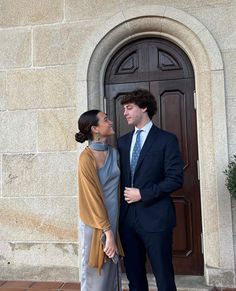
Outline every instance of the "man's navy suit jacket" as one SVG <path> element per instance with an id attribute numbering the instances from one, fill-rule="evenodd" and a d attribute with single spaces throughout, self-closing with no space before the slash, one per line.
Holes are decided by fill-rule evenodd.
<path id="1" fill-rule="evenodd" d="M 131 187 L 130 160 L 130 149 L 132 138 L 134 131 L 123 136 L 118 139 L 118 149 L 120 156 L 121 178 L 121 189 L 120 228 L 124 222 L 129 207 L 133 207 L 136 213 L 136 217 L 142 229 L 147 232 L 155 232 L 172 230 L 176 223 L 175 212 L 170 194 L 178 189 L 182 187 L 183 177 L 183 165 L 176 136 L 153 125 L 148 135 L 140 153 L 134 176 L 133 187 L 140 189 L 141 200 L 132 204 L 128 204 L 124 198 L 124 187 Z"/>

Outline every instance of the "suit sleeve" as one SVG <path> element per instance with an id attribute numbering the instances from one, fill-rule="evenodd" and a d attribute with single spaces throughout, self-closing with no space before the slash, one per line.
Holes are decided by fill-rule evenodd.
<path id="1" fill-rule="evenodd" d="M 163 180 L 157 184 L 150 182 L 148 183 L 142 188 L 140 190 L 141 197 L 143 202 L 147 203 L 153 200 L 160 199 L 168 195 L 182 187 L 183 179 L 183 164 L 180 153 L 177 139 L 174 135 L 174 137 L 170 142 L 166 144 L 164 151 L 164 171 Z"/>

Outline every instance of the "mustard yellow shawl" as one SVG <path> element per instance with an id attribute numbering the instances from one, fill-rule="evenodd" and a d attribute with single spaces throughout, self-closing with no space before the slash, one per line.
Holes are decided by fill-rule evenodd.
<path id="1" fill-rule="evenodd" d="M 78 171 L 79 195 L 79 207 L 80 217 L 83 222 L 93 228 L 93 233 L 90 252 L 89 259 L 89 265 L 92 267 L 98 268 L 99 272 L 101 271 L 103 265 L 106 258 L 100 239 L 102 234 L 102 230 L 110 227 L 110 224 L 107 211 L 104 202 L 103 197 L 103 193 L 100 182 L 97 172 L 97 167 L 96 160 L 91 150 L 87 146 L 80 156 Z M 124 255 L 119 236 L 118 231 L 117 232 L 117 243 L 118 251 L 119 255 L 123 256 Z"/>

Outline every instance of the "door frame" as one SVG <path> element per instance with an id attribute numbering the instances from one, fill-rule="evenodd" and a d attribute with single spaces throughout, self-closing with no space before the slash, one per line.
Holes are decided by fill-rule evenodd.
<path id="1" fill-rule="evenodd" d="M 231 199 L 224 183 L 224 175 L 222 171 L 228 163 L 228 146 L 225 101 L 224 69 L 220 51 L 214 39 L 206 27 L 195 18 L 180 10 L 165 6 L 153 5 L 151 6 L 143 6 L 129 9 L 112 17 L 99 26 L 84 44 L 78 65 L 77 79 L 78 83 L 78 96 L 88 96 L 88 100 L 79 98 L 77 112 L 81 113 L 88 108 L 106 108 L 105 104 L 103 84 L 106 67 L 113 54 L 121 47 L 127 43 L 138 38 L 151 37 L 163 37 L 173 42 L 186 52 L 194 68 L 196 87 L 197 124 L 198 138 L 201 204 L 203 235 L 204 267 L 204 274 L 208 285 L 228 285 L 235 286 L 235 268 L 232 225 L 231 206 Z M 217 132 L 221 132 L 221 139 L 218 138 Z"/>

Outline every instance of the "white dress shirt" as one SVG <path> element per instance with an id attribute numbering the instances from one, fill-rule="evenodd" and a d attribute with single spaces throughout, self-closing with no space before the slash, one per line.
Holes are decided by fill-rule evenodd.
<path id="1" fill-rule="evenodd" d="M 148 134 L 153 124 L 153 122 L 151 121 L 147 123 L 143 128 L 139 128 L 135 127 L 135 129 L 132 139 L 130 150 L 130 161 L 131 163 L 133 149 L 135 144 L 137 135 L 136 135 L 138 130 L 141 130 L 140 136 L 141 148 L 141 150 L 144 144 Z"/>

